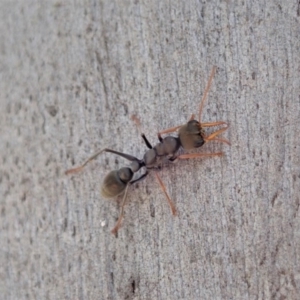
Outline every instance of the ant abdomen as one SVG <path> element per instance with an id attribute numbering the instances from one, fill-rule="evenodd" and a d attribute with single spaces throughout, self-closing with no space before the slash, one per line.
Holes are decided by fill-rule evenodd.
<path id="1" fill-rule="evenodd" d="M 129 168 L 125 167 L 118 170 L 114 170 L 108 173 L 105 177 L 103 181 L 103 183 L 101 187 L 101 192 L 102 196 L 106 198 L 110 198 L 115 197 L 123 193 L 126 187 L 131 180 L 133 176 L 133 171 Z"/>

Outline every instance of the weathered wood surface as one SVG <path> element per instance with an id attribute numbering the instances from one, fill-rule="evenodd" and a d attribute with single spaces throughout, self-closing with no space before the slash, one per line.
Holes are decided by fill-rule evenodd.
<path id="1" fill-rule="evenodd" d="M 298 1 L 205 1 L 27 1 L 0 1 L 0 102 L 1 164 L 0 168 L 1 224 L 0 280 L 1 299 L 299 299 L 300 285 L 300 54 L 300 11 Z M 99 148 L 109 147 L 141 157 L 145 148 L 130 117 L 135 113 L 141 120 L 143 130 L 153 144 L 158 130 L 183 123 L 197 108 L 213 64 L 218 67 L 204 112 L 203 121 L 228 120 L 231 126 L 224 136 L 232 142 L 231 147 L 216 143 L 205 145 L 200 152 L 224 151 L 225 157 L 179 162 L 163 169 L 160 173 L 178 210 L 178 217 L 172 215 L 153 174 L 130 190 L 125 220 L 117 238 L 109 233 L 118 215 L 118 202 L 101 199 L 99 192 L 101 180 L 109 170 L 127 165 L 123 159 L 107 154 L 88 166 L 85 171 L 75 176 L 65 177 L 64 170 L 82 162 Z"/>

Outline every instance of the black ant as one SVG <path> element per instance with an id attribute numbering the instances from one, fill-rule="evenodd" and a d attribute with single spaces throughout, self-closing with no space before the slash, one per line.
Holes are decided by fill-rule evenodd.
<path id="1" fill-rule="evenodd" d="M 104 198 L 112 198 L 124 193 L 121 207 L 121 211 L 117 223 L 111 232 L 115 235 L 120 227 L 124 212 L 124 207 L 126 200 L 129 185 L 136 183 L 148 175 L 148 170 L 155 169 L 159 169 L 162 163 L 166 161 L 173 161 L 176 159 L 184 159 L 214 156 L 222 156 L 223 152 L 209 153 L 195 153 L 178 155 L 177 153 L 180 147 L 186 150 L 202 147 L 206 142 L 213 141 L 217 141 L 226 143 L 230 145 L 229 141 L 225 139 L 216 137 L 228 129 L 228 124 L 222 121 L 207 123 L 201 123 L 201 116 L 204 104 L 216 70 L 215 66 L 211 72 L 206 88 L 199 107 L 199 121 L 194 120 L 193 113 L 186 124 L 167 129 L 159 132 L 158 135 L 159 143 L 153 147 L 144 134 L 140 134 L 149 150 L 145 152 L 143 159 L 139 159 L 131 155 L 106 148 L 96 153 L 91 157 L 81 166 L 66 171 L 65 174 L 75 173 L 81 170 L 91 161 L 104 152 L 109 152 L 120 156 L 132 162 L 128 167 L 125 167 L 109 172 L 104 179 L 101 188 L 101 193 Z M 166 191 L 166 189 L 159 175 L 155 172 L 158 181 L 168 201 L 173 215 L 176 215 L 176 208 Z M 226 125 L 226 127 L 220 129 L 209 135 L 205 134 L 203 128 L 218 126 L 220 125 Z M 133 180 L 133 175 L 143 167 L 147 169 L 139 178 Z M 168 136 L 163 139 L 161 135 L 173 132 L 178 130 L 178 137 Z M 133 117 L 136 123 L 139 123 L 136 117 Z"/>

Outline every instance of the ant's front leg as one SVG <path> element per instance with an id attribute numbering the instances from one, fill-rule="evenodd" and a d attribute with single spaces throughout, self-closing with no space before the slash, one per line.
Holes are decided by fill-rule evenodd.
<path id="1" fill-rule="evenodd" d="M 158 138 L 161 143 L 163 140 L 162 136 L 160 135 L 170 133 L 177 131 L 180 127 L 184 126 L 182 125 L 174 127 L 173 127 L 163 130 L 159 132 L 158 133 Z"/>
<path id="2" fill-rule="evenodd" d="M 222 156 L 223 154 L 223 152 L 217 152 L 215 153 L 196 153 L 182 154 L 176 157 L 176 158 L 181 159 L 187 159 L 194 158 L 205 157 L 218 156 Z"/>
<path id="3" fill-rule="evenodd" d="M 207 142 L 212 141 L 216 141 L 223 142 L 229 145 L 231 145 L 229 141 L 223 138 L 218 138 L 217 136 L 222 133 L 228 129 L 228 125 L 227 127 L 220 129 L 207 136 L 204 136 L 204 141 Z"/>
<path id="4" fill-rule="evenodd" d="M 181 125 L 169 128 L 161 131 L 157 133 L 159 141 L 162 142 L 163 140 L 162 136 L 160 135 L 170 133 L 177 131 L 180 128 L 186 124 L 182 124 L 184 125 Z M 188 121 L 188 122 L 192 120 L 194 120 L 195 116 L 194 114 L 191 114 L 191 116 Z"/>

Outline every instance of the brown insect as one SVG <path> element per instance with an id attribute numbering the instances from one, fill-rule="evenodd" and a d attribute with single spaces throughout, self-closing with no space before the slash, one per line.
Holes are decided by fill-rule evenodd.
<path id="1" fill-rule="evenodd" d="M 215 66 L 211 72 L 206 88 L 199 107 L 199 121 L 195 121 L 193 113 L 186 124 L 166 129 L 158 133 L 158 137 L 159 143 L 153 147 L 143 133 L 141 135 L 148 149 L 145 153 L 143 158 L 139 159 L 131 155 L 106 148 L 96 153 L 80 166 L 66 171 L 65 174 L 69 174 L 77 172 L 81 170 L 91 161 L 104 152 L 109 152 L 120 156 L 130 161 L 130 165 L 110 172 L 105 176 L 101 189 L 102 196 L 106 198 L 112 198 L 124 193 L 121 206 L 121 209 L 117 223 L 111 232 L 115 235 L 120 227 L 124 212 L 124 206 L 127 198 L 127 194 L 129 186 L 145 178 L 149 173 L 148 171 L 153 169 L 158 170 L 162 164 L 167 161 L 173 161 L 177 159 L 185 159 L 202 157 L 219 156 L 223 155 L 223 152 L 209 153 L 194 153 L 177 155 L 177 153 L 180 147 L 186 150 L 202 147 L 207 142 L 214 141 L 223 142 L 230 145 L 229 141 L 223 138 L 216 137 L 228 129 L 228 124 L 222 121 L 206 123 L 201 123 L 201 116 L 204 104 L 216 70 Z M 155 171 L 157 179 L 166 197 L 171 209 L 173 215 L 176 215 L 176 209 L 166 190 L 165 186 L 157 172 Z M 207 136 L 202 128 L 224 125 L 226 126 Z M 134 173 L 138 172 L 141 168 L 145 168 L 145 172 L 137 178 L 133 179 Z M 164 138 L 160 135 L 178 131 L 178 137 L 168 136 Z M 139 120 L 133 116 L 132 119 L 139 125 Z"/>

